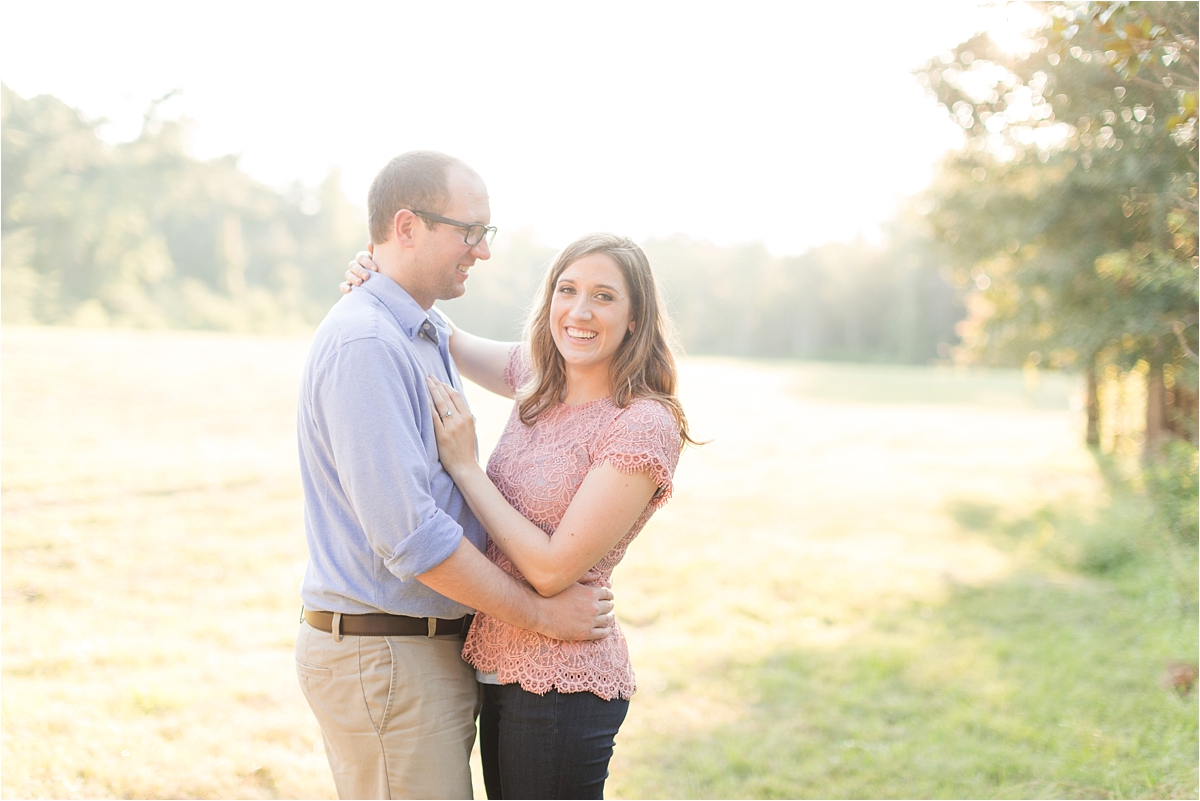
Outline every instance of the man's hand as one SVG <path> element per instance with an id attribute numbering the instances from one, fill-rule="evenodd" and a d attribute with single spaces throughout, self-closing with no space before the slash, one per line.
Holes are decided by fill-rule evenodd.
<path id="1" fill-rule="evenodd" d="M 541 599 L 538 607 L 539 623 L 535 630 L 548 637 L 563 640 L 600 640 L 612 634 L 615 619 L 613 594 L 610 588 L 602 586 L 589 586 L 582 583 L 576 583 L 554 596 Z M 592 574 L 588 573 L 582 579 L 587 581 Z"/>
<path id="2" fill-rule="evenodd" d="M 464 537 L 454 552 L 439 564 L 416 577 L 422 583 L 442 595 L 516 626 L 561 640 L 599 640 L 611 634 L 615 618 L 612 592 L 608 587 L 577 583 L 551 598 L 544 598 L 526 583 L 500 569 Z M 581 577 L 580 582 L 599 582 L 600 574 L 593 570 Z"/>

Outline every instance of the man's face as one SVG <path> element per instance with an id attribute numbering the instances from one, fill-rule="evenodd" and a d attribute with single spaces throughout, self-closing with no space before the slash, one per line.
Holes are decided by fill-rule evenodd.
<path id="1" fill-rule="evenodd" d="M 465 243 L 465 229 L 441 223 L 434 223 L 430 231 L 421 220 L 414 230 L 418 240 L 418 276 L 420 297 L 413 293 L 413 297 L 426 309 L 437 300 L 449 300 L 465 294 L 469 269 L 476 261 L 490 258 L 490 250 L 486 237 L 473 247 Z M 479 176 L 467 169 L 454 168 L 447 177 L 450 202 L 439 215 L 464 223 L 477 223 L 486 225 L 490 223 L 490 205 L 485 186 Z"/>

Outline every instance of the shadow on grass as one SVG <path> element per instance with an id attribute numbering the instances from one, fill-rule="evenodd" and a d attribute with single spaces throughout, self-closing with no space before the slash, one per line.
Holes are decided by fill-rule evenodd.
<path id="1" fill-rule="evenodd" d="M 1110 489 L 1110 503 L 1089 515 L 1070 505 L 1044 506 L 1023 517 L 1007 517 L 996 503 L 972 498 L 955 498 L 946 504 L 946 513 L 967 534 L 981 537 L 997 549 L 1021 555 L 1023 563 L 1037 567 L 1071 571 L 1082 576 L 1109 581 L 1116 590 L 1128 595 L 1150 594 L 1150 603 L 1166 602 L 1185 615 L 1195 616 L 1200 589 L 1197 579 L 1197 552 L 1195 533 L 1183 537 L 1145 495 L 1136 492 L 1110 458 L 1096 458 Z"/>
<path id="2" fill-rule="evenodd" d="M 841 648 L 784 647 L 759 662 L 692 665 L 694 686 L 704 686 L 740 711 L 734 722 L 683 735 L 651 734 L 639 736 L 625 783 L 643 797 L 945 798 L 954 797 L 1196 797 L 1197 709 L 1195 696 L 1182 700 L 1159 685 L 1166 660 L 1196 651 L 1196 625 L 1173 608 L 1129 596 L 1099 582 L 1078 580 L 1056 583 L 1029 573 L 983 588 L 957 586 L 939 607 L 917 606 L 877 618 L 872 628 Z"/>

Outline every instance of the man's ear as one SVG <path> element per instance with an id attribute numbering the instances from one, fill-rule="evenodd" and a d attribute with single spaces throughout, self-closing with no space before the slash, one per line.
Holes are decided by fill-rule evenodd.
<path id="1" fill-rule="evenodd" d="M 413 247 L 415 243 L 413 235 L 415 226 L 418 219 L 416 215 L 411 211 L 407 209 L 402 209 L 397 211 L 393 219 L 393 234 L 398 244 L 402 247 Z"/>

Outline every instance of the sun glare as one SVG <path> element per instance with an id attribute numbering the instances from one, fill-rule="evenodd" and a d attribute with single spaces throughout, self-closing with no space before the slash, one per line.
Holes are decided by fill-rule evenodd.
<path id="1" fill-rule="evenodd" d="M 1045 23 L 1045 13 L 1026 2 L 997 3 L 988 11 L 992 19 L 987 29 L 988 36 L 1004 53 L 1011 55 L 1020 55 L 1029 53 L 1037 48 L 1034 35 Z"/>
<path id="2" fill-rule="evenodd" d="M 774 254 L 798 253 L 827 241 L 847 240 L 892 216 L 898 199 L 923 189 L 940 157 L 962 136 L 913 79 L 912 67 L 989 27 L 1004 41 L 1016 41 L 1034 14 L 1025 6 L 980 6 L 961 0 L 925 0 L 920 15 L 899 7 L 880 7 L 856 35 L 856 55 L 846 60 L 843 42 L 819 37 L 795 49 L 792 32 L 812 23 L 805 4 L 750 4 L 731 28 L 711 4 L 681 17 L 671 4 L 640 4 L 621 0 L 600 14 L 572 4 L 509 4 L 496 13 L 484 2 L 466 4 L 488 19 L 488 36 L 474 39 L 445 62 L 443 36 L 462 14 L 438 5 L 364 0 L 327 15 L 310 9 L 280 19 L 270 4 L 238 4 L 239 26 L 228 26 L 226 13 L 191 16 L 166 3 L 118 19 L 101 4 L 83 4 L 61 30 L 47 4 L 13 4 L 0 31 L 0 78 L 23 98 L 47 92 L 102 123 L 99 133 L 109 143 L 136 138 L 152 100 L 170 95 L 154 111 L 155 119 L 184 121 L 190 152 L 204 160 L 234 154 L 241 170 L 272 187 L 317 186 L 336 168 L 348 197 L 360 205 L 379 166 L 403 149 L 430 148 L 458 154 L 486 175 L 501 230 L 532 228 L 542 242 L 562 244 L 586 229 L 621 230 L 639 239 L 678 232 L 724 245 L 761 240 Z M 440 63 L 438 82 L 415 81 L 404 103 L 385 102 L 396 67 L 387 48 L 360 47 L 352 60 L 337 55 L 365 29 L 380 25 L 418 33 L 403 40 L 406 64 Z M 889 121 L 884 138 L 863 122 L 863 86 L 872 86 L 872 118 Z M 54 29 L 60 58 L 44 59 L 36 31 Z M 208 56 L 213 42 L 245 58 L 212 61 Z M 451 86 L 483 86 L 467 107 Z M 754 198 L 730 208 L 713 197 Z M 546 70 L 545 64 L 573 64 L 573 68 Z M 161 31 L 189 32 L 169 41 Z M 232 0 L 213 0 L 234 14 Z"/>

